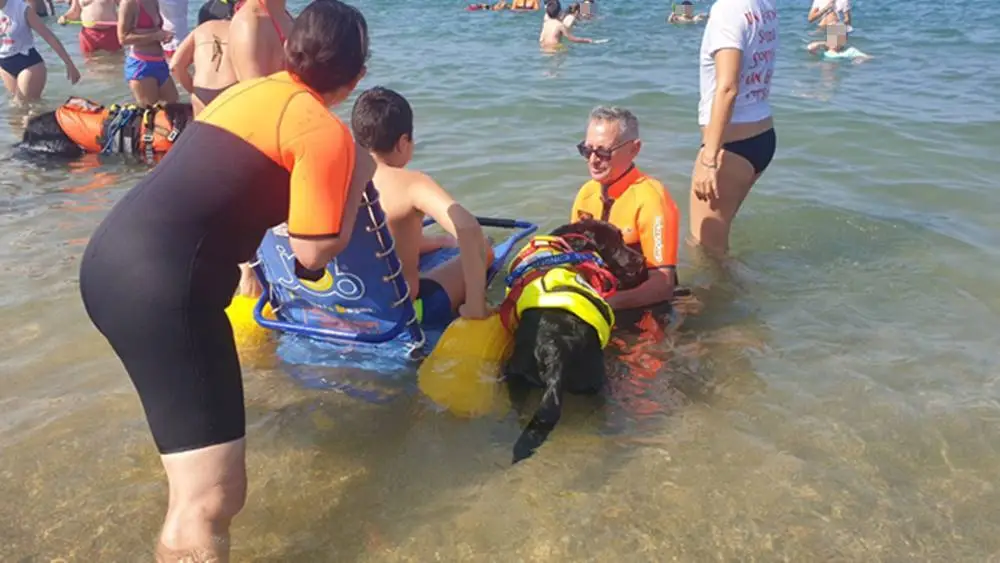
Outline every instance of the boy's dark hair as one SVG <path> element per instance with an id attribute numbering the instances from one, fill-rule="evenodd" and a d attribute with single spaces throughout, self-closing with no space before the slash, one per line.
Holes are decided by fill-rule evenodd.
<path id="1" fill-rule="evenodd" d="M 693 3 L 689 0 L 683 0 L 680 4 L 683 6 L 693 6 Z"/>
<path id="2" fill-rule="evenodd" d="M 285 57 L 288 70 L 308 86 L 320 93 L 327 93 L 349 85 L 360 75 L 368 57 L 368 30 L 366 20 L 359 10 L 338 0 L 313 0 L 295 20 L 285 46 Z"/>
<path id="3" fill-rule="evenodd" d="M 558 0 L 548 0 L 545 6 L 546 14 L 551 18 L 555 19 L 559 17 L 561 10 L 561 6 Z"/>
<path id="4" fill-rule="evenodd" d="M 411 106 L 403 96 L 393 90 L 377 86 L 363 92 L 357 99 L 352 110 L 351 126 L 357 142 L 366 149 L 379 153 L 387 153 L 393 150 L 398 142 L 404 135 L 411 139 L 413 134 L 413 114 Z"/>
<path id="5" fill-rule="evenodd" d="M 228 20 L 232 18 L 234 12 L 235 2 L 224 0 L 209 0 L 199 8 L 198 19 L 198 26 L 208 21 L 221 20 Z"/>

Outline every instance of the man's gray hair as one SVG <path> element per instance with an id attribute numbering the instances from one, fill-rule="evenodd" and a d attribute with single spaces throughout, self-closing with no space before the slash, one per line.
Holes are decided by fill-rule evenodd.
<path id="1" fill-rule="evenodd" d="M 618 128 L 618 141 L 622 142 L 639 139 L 639 125 L 637 117 L 627 109 L 614 106 L 598 106 L 590 112 L 590 121 L 612 122 L 617 124 Z"/>

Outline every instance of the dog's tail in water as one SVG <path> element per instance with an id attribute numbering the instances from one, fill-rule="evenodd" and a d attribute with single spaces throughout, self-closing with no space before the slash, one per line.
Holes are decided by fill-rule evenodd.
<path id="1" fill-rule="evenodd" d="M 540 356 L 547 350 L 554 357 L 537 357 L 536 359 L 542 381 L 546 382 L 546 387 L 540 403 L 532 418 L 513 446 L 513 464 L 517 463 L 532 456 L 547 438 L 559 421 L 562 413 L 563 383 L 555 363 L 554 351 L 542 348 Z"/>

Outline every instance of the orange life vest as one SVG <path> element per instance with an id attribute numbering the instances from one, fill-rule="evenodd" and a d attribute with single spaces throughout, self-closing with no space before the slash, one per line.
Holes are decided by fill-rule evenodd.
<path id="1" fill-rule="evenodd" d="M 65 134 L 87 152 L 133 153 L 148 156 L 161 155 L 169 150 L 180 133 L 177 124 L 172 123 L 163 106 L 158 105 L 146 108 L 130 105 L 120 106 L 116 104 L 107 107 L 83 98 L 72 97 L 55 111 L 56 120 Z"/>

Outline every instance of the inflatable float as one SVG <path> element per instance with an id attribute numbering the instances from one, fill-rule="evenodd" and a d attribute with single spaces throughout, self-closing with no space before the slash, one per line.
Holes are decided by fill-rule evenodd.
<path id="1" fill-rule="evenodd" d="M 401 267 L 374 185 L 368 184 L 348 248 L 327 266 L 327 272 L 319 282 L 303 281 L 295 275 L 294 260 L 285 225 L 270 229 L 263 239 L 252 267 L 265 290 L 253 309 L 253 318 L 258 325 L 280 334 L 278 356 L 287 364 L 303 366 L 348 367 L 367 369 L 385 374 L 404 369 L 412 374 L 413 363 L 425 357 L 431 350 L 445 327 L 424 326 L 419 323 Z M 496 275 L 520 241 L 537 230 L 537 224 L 510 219 L 478 218 L 484 228 L 503 229 L 508 235 L 493 247 L 494 256 L 487 273 L 487 286 Z M 458 249 L 447 248 L 422 256 L 420 270 L 426 271 L 454 256 Z M 427 219 L 425 227 L 434 222 Z"/>

